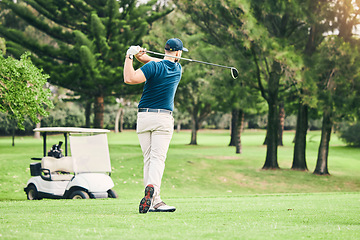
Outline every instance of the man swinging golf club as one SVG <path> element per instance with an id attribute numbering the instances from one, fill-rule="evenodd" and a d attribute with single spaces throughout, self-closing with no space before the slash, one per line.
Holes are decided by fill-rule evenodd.
<path id="1" fill-rule="evenodd" d="M 182 51 L 189 51 L 183 45 L 182 41 L 177 38 L 172 38 L 167 41 L 165 47 L 165 52 L 166 56 L 162 59 L 151 57 L 146 54 L 146 50 L 137 46 L 131 46 L 126 53 L 126 58 L 124 68 L 124 82 L 128 84 L 137 84 L 145 82 L 144 88 L 140 102 L 138 106 L 137 127 L 137 132 L 144 159 L 144 175 L 145 195 L 140 202 L 139 209 L 139 213 L 156 212 L 174 212 L 176 208 L 165 204 L 160 197 L 160 192 L 161 182 L 165 166 L 165 161 L 169 145 L 173 134 L 174 124 L 172 113 L 174 106 L 174 99 L 176 90 L 181 78 L 181 67 L 178 57 L 181 57 Z M 140 68 L 134 71 L 133 64 L 133 55 L 141 62 L 145 64 Z"/>

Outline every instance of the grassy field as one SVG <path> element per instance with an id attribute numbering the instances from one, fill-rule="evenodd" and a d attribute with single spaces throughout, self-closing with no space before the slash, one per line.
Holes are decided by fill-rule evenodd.
<path id="1" fill-rule="evenodd" d="M 279 147 L 279 164 L 282 170 L 272 171 L 260 170 L 265 160 L 266 147 L 261 145 L 265 136 L 265 131 L 245 131 L 243 135 L 243 154 L 235 154 L 235 149 L 227 146 L 230 139 L 228 131 L 200 131 L 198 138 L 198 146 L 186 145 L 190 140 L 190 132 L 175 133 L 168 154 L 162 189 L 162 198 L 170 205 L 176 205 L 177 211 L 173 213 L 141 215 L 137 213 L 138 203 L 143 194 L 141 152 L 136 135 L 132 130 L 119 134 L 110 133 L 108 137 L 113 171 L 112 176 L 119 199 L 85 200 L 80 201 L 66 200 L 53 200 L 27 201 L 23 190 L 30 175 L 29 165 L 31 157 L 42 157 L 42 141 L 28 137 L 16 138 L 16 147 L 11 147 L 11 139 L 7 137 L 0 138 L 0 238 L 7 239 L 67 239 L 71 238 L 162 239 L 298 239 L 306 238 L 315 239 L 358 239 L 360 235 L 360 149 L 346 147 L 334 134 L 332 138 L 329 156 L 329 166 L 330 176 L 318 176 L 311 174 L 315 167 L 320 132 L 308 133 L 307 156 L 309 172 L 290 171 L 293 148 L 292 142 L 294 132 L 286 132 L 284 136 L 285 147 Z M 53 136 L 48 140 L 49 146 L 61 140 L 62 136 Z"/>

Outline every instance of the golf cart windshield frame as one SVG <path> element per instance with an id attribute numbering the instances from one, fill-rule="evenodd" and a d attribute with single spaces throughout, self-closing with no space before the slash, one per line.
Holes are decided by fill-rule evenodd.
<path id="1" fill-rule="evenodd" d="M 68 156 L 68 134 L 73 133 L 93 134 L 106 133 L 110 132 L 109 130 L 105 129 L 82 128 L 68 127 L 44 127 L 42 128 L 36 128 L 32 131 L 42 133 L 43 137 L 43 156 L 46 157 L 47 152 L 46 141 L 47 137 L 47 133 L 62 133 L 64 134 L 65 142 L 65 156 Z"/>

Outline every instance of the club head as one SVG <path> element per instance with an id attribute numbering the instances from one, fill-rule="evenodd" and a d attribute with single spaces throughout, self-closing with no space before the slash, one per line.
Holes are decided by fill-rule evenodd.
<path id="1" fill-rule="evenodd" d="M 231 76 L 234 78 L 232 79 L 236 79 L 238 77 L 239 73 L 237 69 L 232 67 L 231 70 Z"/>

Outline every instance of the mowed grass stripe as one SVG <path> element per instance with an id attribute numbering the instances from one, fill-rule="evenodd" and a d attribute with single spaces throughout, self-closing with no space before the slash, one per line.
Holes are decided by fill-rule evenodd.
<path id="1" fill-rule="evenodd" d="M 167 199 L 172 203 L 176 203 L 177 211 L 173 213 L 157 213 L 137 214 L 137 202 L 128 200 L 118 199 L 71 201 L 67 200 L 23 201 L 7 201 L 0 204 L 1 215 L 0 234 L 3 239 L 101 239 L 113 238 L 118 239 L 290 239 L 358 239 L 360 235 L 360 226 L 358 217 L 360 213 L 360 193 L 324 193 L 322 194 L 291 194 L 257 195 L 222 197 L 180 197 Z"/>
<path id="2" fill-rule="evenodd" d="M 329 170 L 332 176 L 316 176 L 311 173 L 315 167 L 320 131 L 309 132 L 307 146 L 307 160 L 309 171 L 305 172 L 291 171 L 292 155 L 294 131 L 284 132 L 284 146 L 278 149 L 280 170 L 274 171 L 260 170 L 265 161 L 266 147 L 262 145 L 265 135 L 265 131 L 245 131 L 242 138 L 243 148 L 243 154 L 235 154 L 235 147 L 228 147 L 230 137 L 228 131 L 221 130 L 219 131 L 200 131 L 198 137 L 198 146 L 188 145 L 190 138 L 190 131 L 184 131 L 174 134 L 167 157 L 162 189 L 162 197 L 175 197 L 179 195 L 199 196 L 208 195 L 211 188 L 211 195 L 218 196 L 230 196 L 244 194 L 292 193 L 301 192 L 349 192 L 360 191 L 360 149 L 346 147 L 334 134 L 330 145 L 329 162 Z M 42 157 L 42 141 L 31 137 L 17 137 L 15 147 L 11 147 L 11 137 L 1 137 L 0 142 L 0 200 L 26 200 L 23 190 L 27 181 L 31 177 L 29 166 L 31 157 Z M 110 154 L 112 166 L 112 178 L 115 184 L 114 189 L 124 198 L 132 199 L 143 193 L 142 172 L 142 154 L 135 131 L 126 131 L 120 134 L 108 133 Z M 48 137 L 48 149 L 53 144 L 63 139 L 62 135 Z"/>
<path id="3" fill-rule="evenodd" d="M 262 145 L 266 131 L 245 131 L 242 138 L 243 154 L 235 154 L 235 148 L 227 146 L 230 139 L 228 131 L 199 131 L 198 146 L 189 146 L 190 132 L 184 131 L 174 134 L 168 154 L 162 189 L 162 198 L 166 202 L 177 207 L 177 212 L 162 214 L 155 213 L 138 214 L 138 203 L 143 196 L 142 169 L 142 155 L 135 131 L 126 131 L 119 134 L 109 133 L 108 138 L 113 171 L 111 176 L 120 199 L 102 199 L 78 201 L 66 200 L 53 200 L 27 201 L 23 190 L 30 175 L 29 168 L 30 158 L 42 156 L 42 142 L 31 137 L 20 137 L 16 139 L 16 146 L 11 148 L 11 137 L 0 137 L 0 239 L 102 239 L 106 238 L 125 239 L 327 239 L 359 239 L 360 173 L 360 149 L 348 148 L 334 135 L 330 144 L 329 163 L 330 176 L 318 176 L 311 174 L 315 166 L 320 132 L 309 132 L 307 146 L 308 172 L 290 171 L 294 132 L 284 132 L 284 147 L 279 147 L 279 163 L 282 170 L 272 171 L 260 170 L 265 160 L 266 147 Z M 62 139 L 62 136 L 49 136 L 48 147 Z"/>

